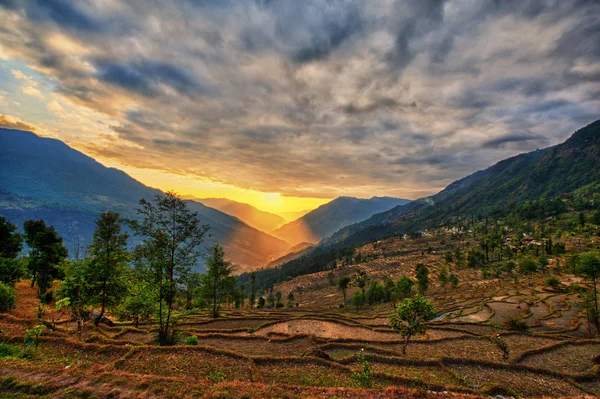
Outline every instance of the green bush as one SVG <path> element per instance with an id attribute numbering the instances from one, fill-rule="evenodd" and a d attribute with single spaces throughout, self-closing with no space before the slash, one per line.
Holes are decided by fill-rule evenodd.
<path id="1" fill-rule="evenodd" d="M 0 358 L 16 358 L 21 357 L 22 353 L 22 352 L 21 348 L 15 345 L 11 345 L 6 343 L 0 343 Z"/>
<path id="2" fill-rule="evenodd" d="M 16 295 L 13 288 L 11 286 L 4 283 L 0 282 L 0 313 L 8 311 L 15 308 L 16 302 Z"/>
<path id="3" fill-rule="evenodd" d="M 553 275 L 547 278 L 545 282 L 546 286 L 550 287 L 556 290 L 557 289 L 559 288 L 561 284 L 561 280 L 557 277 Z"/>
<path id="4" fill-rule="evenodd" d="M 185 345 L 198 345 L 198 343 L 199 341 L 197 336 L 195 335 L 191 335 L 193 336 L 188 336 L 185 340 Z"/>

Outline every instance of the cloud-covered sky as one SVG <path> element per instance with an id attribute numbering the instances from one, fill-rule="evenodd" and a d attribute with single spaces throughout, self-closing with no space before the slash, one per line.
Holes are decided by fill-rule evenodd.
<path id="1" fill-rule="evenodd" d="M 0 0 L 0 114 L 12 123 L 35 126 L 41 134 L 56 136 L 98 158 L 135 170 L 145 170 L 147 182 L 152 184 L 152 176 L 179 176 L 192 187 L 192 179 L 208 185 L 300 197 L 317 197 L 391 195 L 412 199 L 434 193 L 452 181 L 509 156 L 562 142 L 576 129 L 600 118 L 600 1 L 368 0 L 218 0 L 126 1 Z"/>

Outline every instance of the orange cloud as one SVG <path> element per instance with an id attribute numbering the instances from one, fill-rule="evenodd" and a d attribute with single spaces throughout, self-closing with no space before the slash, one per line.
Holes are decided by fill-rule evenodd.
<path id="1" fill-rule="evenodd" d="M 0 114 L 0 127 L 13 129 L 24 130 L 35 132 L 39 129 L 35 126 L 22 121 L 18 118 L 10 115 L 6 115 Z"/>

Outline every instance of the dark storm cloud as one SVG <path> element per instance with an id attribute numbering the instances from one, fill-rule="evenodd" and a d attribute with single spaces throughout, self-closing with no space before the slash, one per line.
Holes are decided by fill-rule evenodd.
<path id="1" fill-rule="evenodd" d="M 334 0 L 220 1 L 214 0 L 44 1 L 0 1 L 0 49 L 49 77 L 56 94 L 110 118 L 110 134 L 119 136 L 109 144 L 88 146 L 93 152 L 137 166 L 194 174 L 247 188 L 293 195 L 422 195 L 427 187 L 433 192 L 450 181 L 519 152 L 559 143 L 580 126 L 600 117 L 600 5 L 599 1 L 476 0 Z"/>
<path id="2" fill-rule="evenodd" d="M 102 23 L 78 8 L 77 3 L 65 0 L 34 0 L 30 2 L 25 2 L 26 7 L 25 10 L 28 17 L 34 21 L 43 21 L 50 20 L 64 29 L 72 29 L 81 31 L 98 32 L 102 29 Z"/>

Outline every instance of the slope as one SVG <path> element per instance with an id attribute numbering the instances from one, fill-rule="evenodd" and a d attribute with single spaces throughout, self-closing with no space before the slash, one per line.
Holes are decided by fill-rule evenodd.
<path id="1" fill-rule="evenodd" d="M 264 232 L 271 232 L 287 222 L 286 220 L 280 216 L 268 212 L 262 211 L 248 204 L 243 203 L 223 198 L 199 198 L 195 200 L 209 207 L 216 209 L 228 214 L 236 217 L 248 225 Z"/>
<path id="2" fill-rule="evenodd" d="M 91 158 L 69 147 L 61 141 L 39 137 L 33 133 L 7 129 L 0 129 L 0 213 L 19 226 L 27 219 L 42 218 L 54 226 L 64 238 L 69 250 L 73 251 L 77 244 L 84 246 L 90 242 L 94 228 L 94 221 L 101 210 L 109 209 L 120 212 L 124 217 L 135 217 L 135 211 L 141 198 L 151 198 L 161 191 L 146 186 L 119 170 L 105 167 Z M 187 201 L 189 208 L 199 213 L 200 222 L 211 225 L 210 236 L 206 241 L 206 247 L 219 241 L 225 248 L 227 256 L 243 270 L 250 270 L 264 265 L 286 250 L 289 246 L 286 242 L 250 227 L 238 219 L 194 201 Z"/>
<path id="3" fill-rule="evenodd" d="M 332 234 L 341 228 L 348 225 L 368 218 L 374 214 L 388 210 L 398 205 L 402 205 L 410 202 L 409 200 L 387 197 L 374 197 L 370 199 L 362 199 L 350 197 L 339 197 L 332 201 L 319 207 L 300 218 L 281 227 L 273 232 L 273 235 L 285 240 L 293 245 L 303 242 L 316 243 Z"/>

